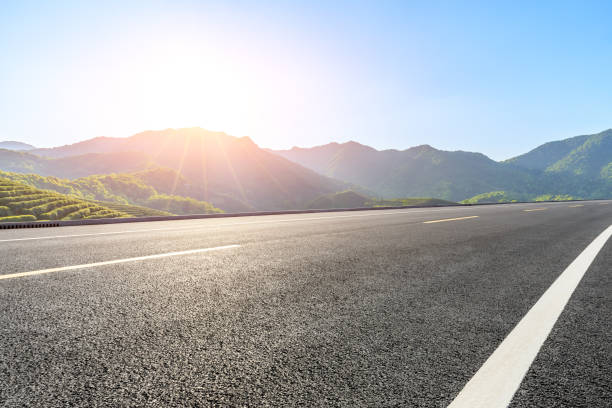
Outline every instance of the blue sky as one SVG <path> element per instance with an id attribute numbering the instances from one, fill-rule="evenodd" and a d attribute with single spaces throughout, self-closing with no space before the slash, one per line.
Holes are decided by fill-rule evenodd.
<path id="1" fill-rule="evenodd" d="M 239 136 L 247 135 L 263 147 L 284 148 L 353 140 L 376 147 L 402 149 L 425 143 L 441 149 L 480 151 L 495 159 L 509 158 L 550 140 L 596 132 L 612 127 L 612 3 L 588 1 L 489 2 L 444 1 L 345 1 L 261 1 L 145 1 L 5 2 L 0 15 L 0 140 L 21 140 L 40 146 L 57 146 L 97 136 L 128 136 L 143 130 L 198 126 Z"/>

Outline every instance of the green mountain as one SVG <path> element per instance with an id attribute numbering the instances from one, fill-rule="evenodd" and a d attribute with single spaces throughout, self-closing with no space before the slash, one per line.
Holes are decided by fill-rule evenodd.
<path id="1" fill-rule="evenodd" d="M 183 179 L 182 186 L 174 185 L 174 180 L 168 180 L 173 184 L 167 194 L 177 194 L 208 202 L 229 211 L 294 209 L 304 207 L 307 203 L 321 195 L 344 190 L 347 184 L 318 174 L 286 159 L 261 149 L 247 137 L 233 137 L 220 132 L 211 132 L 197 128 L 143 132 L 127 138 L 98 138 L 58 148 L 33 150 L 38 154 L 0 150 L 0 170 L 24 173 L 30 173 L 72 179 L 99 174 L 131 173 L 164 167 L 174 170 Z M 151 178 L 148 185 L 153 185 L 156 181 Z"/>
<path id="2" fill-rule="evenodd" d="M 547 143 L 536 148 L 527 153 L 508 160 L 507 162 L 521 167 L 553 173 L 570 173 L 575 175 L 593 178 L 612 179 L 612 128 L 597 134 L 577 136 L 563 140 Z"/>

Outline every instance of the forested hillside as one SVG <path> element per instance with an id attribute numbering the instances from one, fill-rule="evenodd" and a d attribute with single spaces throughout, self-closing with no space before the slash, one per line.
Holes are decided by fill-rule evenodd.
<path id="1" fill-rule="evenodd" d="M 506 161 L 518 166 L 545 171 L 549 173 L 568 173 L 584 177 L 607 179 L 612 180 L 612 128 L 598 134 L 578 136 L 563 140 L 547 143 L 538 147 L 527 153 Z"/>

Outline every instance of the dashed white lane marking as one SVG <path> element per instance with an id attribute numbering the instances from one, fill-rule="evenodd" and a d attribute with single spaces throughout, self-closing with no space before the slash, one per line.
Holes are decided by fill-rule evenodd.
<path id="1" fill-rule="evenodd" d="M 578 284 L 601 249 L 612 235 L 612 224 L 596 238 L 565 270 L 554 282 L 504 340 L 465 386 L 448 408 L 506 408 L 510 403 L 514 395 L 531 365 Z"/>
<path id="2" fill-rule="evenodd" d="M 527 209 L 526 209 L 522 211 L 527 212 L 540 211 L 546 210 L 549 208 L 543 207 L 545 208 L 541 208 Z"/>
<path id="3" fill-rule="evenodd" d="M 573 208 L 580 207 L 581 207 L 585 206 L 582 204 L 579 204 L 575 205 L 571 205 L 567 207 Z"/>
<path id="4" fill-rule="evenodd" d="M 425 213 L 443 211 L 449 209 L 437 209 L 433 210 L 413 210 L 405 211 L 383 212 L 374 211 L 367 214 L 356 214 L 333 216 L 296 218 L 276 220 L 268 220 L 245 222 L 239 222 L 211 225 L 208 227 L 221 227 L 239 225 L 261 224 L 302 221 L 360 217 L 387 215 Z M 32 237 L 8 239 L 2 239 L 0 242 L 11 242 L 37 240 L 65 238 L 85 237 L 134 233 L 165 231 L 173 231 L 201 229 L 204 226 L 201 224 L 196 226 L 170 227 L 161 228 L 141 229 L 128 230 L 81 234 L 76 234 Z M 474 209 L 472 207 L 468 209 Z"/>
<path id="5" fill-rule="evenodd" d="M 422 222 L 425 224 L 436 223 L 452 221 L 464 220 L 469 219 L 477 218 L 480 216 L 468 216 L 464 217 L 452 218 L 433 220 L 427 221 Z"/>
<path id="6" fill-rule="evenodd" d="M 234 244 L 235 245 L 230 245 L 206 248 L 166 253 L 137 257 L 113 260 L 93 263 L 51 268 L 10 274 L 0 275 L 0 280 L 16 278 L 49 273 L 81 269 L 91 268 L 100 266 L 131 262 L 162 258 L 176 256 L 193 254 L 213 251 L 240 247 L 240 245 Z"/>

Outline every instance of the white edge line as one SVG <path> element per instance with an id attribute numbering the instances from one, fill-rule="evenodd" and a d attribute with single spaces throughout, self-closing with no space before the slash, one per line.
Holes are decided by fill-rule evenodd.
<path id="1" fill-rule="evenodd" d="M 564 271 L 554 282 L 497 348 L 465 386 L 453 401 L 447 408 L 507 408 L 542 346 L 579 283 L 591 264 L 612 234 L 612 224 L 599 235 L 584 250 Z"/>
<path id="2" fill-rule="evenodd" d="M 175 256 L 186 255 L 206 252 L 240 247 L 240 245 L 235 244 L 229 245 L 214 247 L 166 253 L 128 258 L 85 264 L 60 267 L 24 272 L 10 274 L 0 275 L 0 280 L 23 277 L 28 276 L 45 274 L 49 273 L 73 270 L 91 268 L 99 266 L 109 265 L 130 262 L 161 258 Z"/>
<path id="3" fill-rule="evenodd" d="M 467 216 L 463 217 L 451 218 L 432 220 L 422 222 L 425 224 L 437 223 L 453 221 L 467 220 L 468 219 L 479 218 L 479 216 Z"/>

